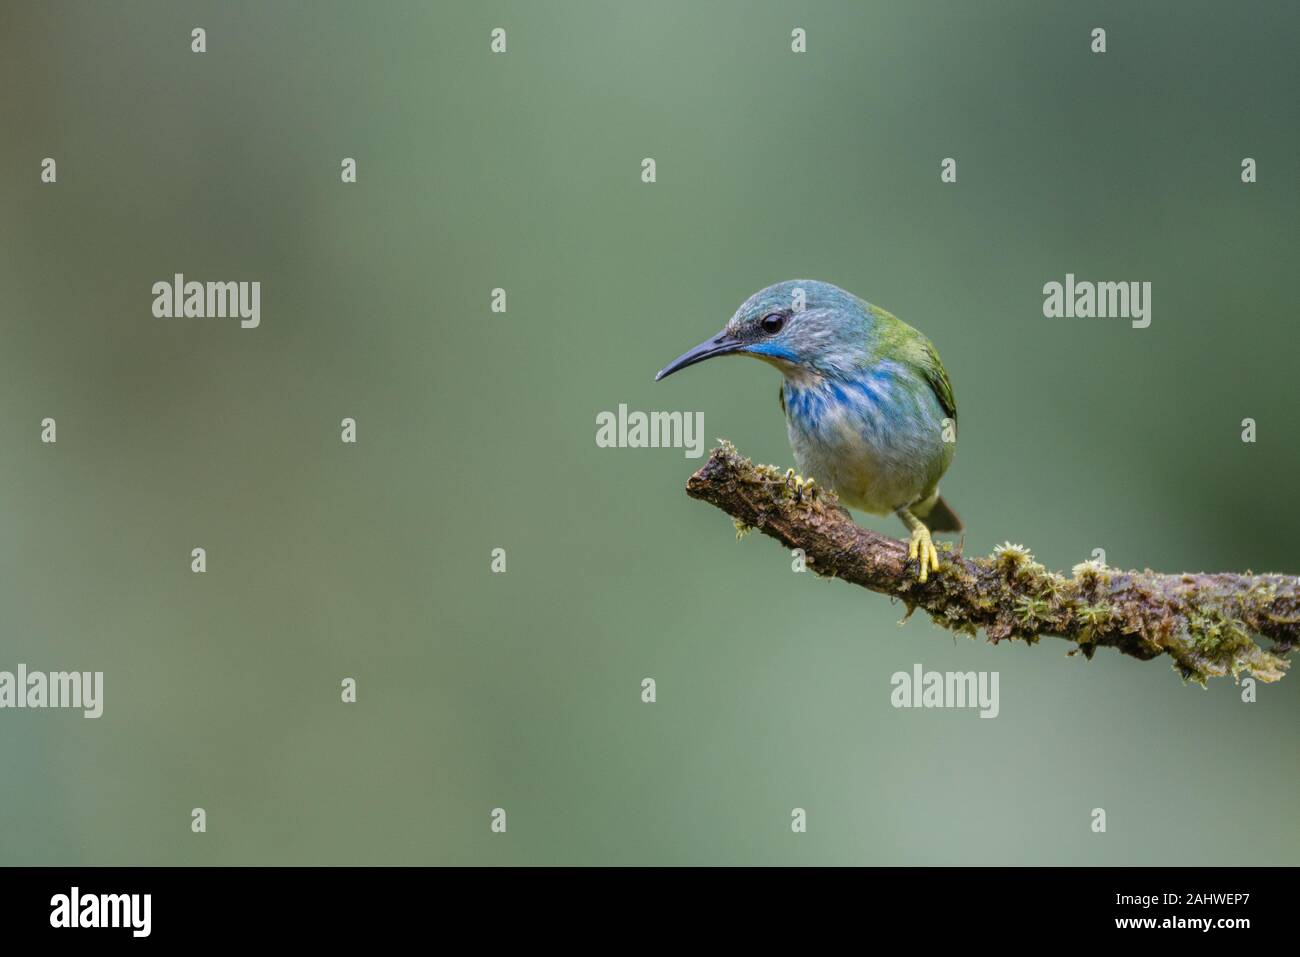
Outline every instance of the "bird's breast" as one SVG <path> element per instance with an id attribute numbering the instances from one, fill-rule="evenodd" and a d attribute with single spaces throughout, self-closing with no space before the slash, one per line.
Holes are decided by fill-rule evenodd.
<path id="1" fill-rule="evenodd" d="M 784 394 L 789 438 L 800 473 L 834 489 L 845 505 L 881 515 L 912 503 L 934 487 L 952 456 L 952 445 L 943 441 L 943 411 L 928 384 L 894 363 L 882 363 L 850 380 L 799 381 L 787 377 Z"/>

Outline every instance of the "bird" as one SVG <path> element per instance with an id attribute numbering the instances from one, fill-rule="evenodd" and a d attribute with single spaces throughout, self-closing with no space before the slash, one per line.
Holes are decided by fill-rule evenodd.
<path id="1" fill-rule="evenodd" d="M 931 532 L 961 532 L 963 523 L 942 498 L 938 487 L 955 454 L 957 410 L 951 382 L 935 347 L 925 335 L 888 312 L 826 281 L 786 280 L 753 293 L 736 311 L 721 332 L 675 359 L 655 375 L 655 382 L 705 360 L 727 355 L 751 356 L 775 366 L 783 375 L 779 398 L 799 475 L 796 480 L 831 488 L 843 505 L 876 515 L 896 514 L 909 531 L 909 559 L 918 562 L 917 579 L 923 583 L 941 566 Z"/>

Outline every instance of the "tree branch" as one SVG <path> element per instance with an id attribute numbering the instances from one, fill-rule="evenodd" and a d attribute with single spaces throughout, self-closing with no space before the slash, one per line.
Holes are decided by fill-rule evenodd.
<path id="1" fill-rule="evenodd" d="M 1090 659 L 1097 647 L 1111 647 L 1143 661 L 1167 654 L 1182 677 L 1203 684 L 1210 677 L 1247 672 L 1270 683 L 1282 677 L 1289 663 L 1284 657 L 1300 638 L 1300 578 L 1273 574 L 1170 574 L 1116 570 L 1092 561 L 1077 565 L 1069 578 L 1046 570 L 1022 546 L 1002 545 L 989 558 L 964 558 L 946 543 L 938 543 L 943 570 L 919 584 L 915 560 L 907 559 L 907 543 L 859 527 L 837 503 L 834 493 L 801 483 L 771 466 L 755 466 L 726 441 L 687 482 L 686 493 L 731 514 L 741 535 L 753 527 L 791 547 L 802 549 L 811 569 L 905 601 L 909 614 L 919 606 L 940 626 L 974 636 L 982 628 L 991 642 L 1017 638 L 1034 644 L 1043 634 L 1064 638 Z M 1272 642 L 1267 651 L 1251 638 L 1252 633 Z"/>

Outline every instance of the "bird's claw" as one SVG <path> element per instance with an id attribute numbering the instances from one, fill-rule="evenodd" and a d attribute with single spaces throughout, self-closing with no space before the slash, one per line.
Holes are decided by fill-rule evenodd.
<path id="1" fill-rule="evenodd" d="M 930 571 L 938 572 L 940 569 L 938 553 L 933 543 L 929 530 L 922 525 L 912 530 L 909 546 L 909 559 L 919 559 L 919 569 L 918 580 L 922 583 L 926 583 Z"/>
<path id="2" fill-rule="evenodd" d="M 815 478 L 804 479 L 791 468 L 787 470 L 785 481 L 787 487 L 792 489 L 796 501 L 801 501 L 806 492 L 811 499 L 814 494 Z"/>

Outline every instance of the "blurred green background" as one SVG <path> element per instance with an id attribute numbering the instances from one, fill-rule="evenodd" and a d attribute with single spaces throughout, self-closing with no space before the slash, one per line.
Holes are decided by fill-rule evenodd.
<path id="1" fill-rule="evenodd" d="M 94 722 L 69 712 L 0 712 L 0 862 L 7 864 L 561 863 L 1300 864 L 1300 833 L 1286 822 L 1300 783 L 1300 674 L 1243 701 L 1231 680 L 1184 687 L 1165 661 L 1065 658 L 1065 642 L 995 646 L 953 637 L 875 594 L 791 572 L 788 553 L 758 534 L 737 543 L 728 517 L 682 494 L 695 462 L 676 450 L 596 448 L 595 414 L 618 407 L 703 411 L 708 442 L 723 435 L 758 460 L 790 464 L 774 371 L 757 362 L 716 362 L 654 385 L 655 370 L 717 329 L 749 293 L 778 279 L 813 277 L 840 284 L 923 329 L 945 357 L 962 413 L 961 443 L 943 492 L 967 522 L 970 553 L 1010 538 L 1066 570 L 1101 547 L 1114 566 L 1297 572 L 1294 284 L 1298 242 L 1295 5 L 1256 3 L 828 2 L 5 3 L 0 9 L 0 604 L 0 668 L 104 670 L 105 716 Z M 1001 715 L 892 709 L 888 677 L 918 661 L 928 669 L 1000 671 Z M 262 324 L 152 318 L 150 284 L 178 272 L 197 280 L 261 280 Z M 1153 282 L 1153 323 L 1043 319 L 1041 287 L 1064 276 Z M 58 419 L 58 445 L 38 442 L 43 417 Z M 1243 156 L 1259 160 L 1259 183 L 1239 182 Z M 1088 51 L 1093 26 L 1109 30 L 1106 55 Z M 342 677 L 358 679 L 358 704 L 339 702 Z M 358 419 L 357 445 L 339 442 L 342 417 Z M 358 159 L 359 183 L 340 183 L 342 157 Z M 190 808 L 207 809 L 208 833 L 190 833 Z M 208 549 L 208 573 L 190 573 L 192 547 Z M 507 548 L 508 573 L 490 574 L 492 548 Z M 495 26 L 509 31 L 505 56 L 487 49 Z M 58 184 L 38 180 L 44 156 L 58 160 Z M 808 834 L 790 833 L 794 806 L 808 809 Z M 657 159 L 658 183 L 640 183 L 641 158 Z M 1107 809 L 1108 833 L 1090 832 L 1091 808 Z M 958 184 L 938 180 L 946 156 L 958 159 Z M 789 52 L 794 26 L 807 29 L 808 53 Z M 658 703 L 640 703 L 644 676 L 658 680 Z M 508 313 L 488 311 L 496 286 L 508 289 Z M 194 26 L 206 28 L 208 53 L 189 52 Z M 488 830 L 496 806 L 508 811 L 508 834 Z M 1242 418 L 1258 420 L 1258 443 L 1240 441 Z"/>

